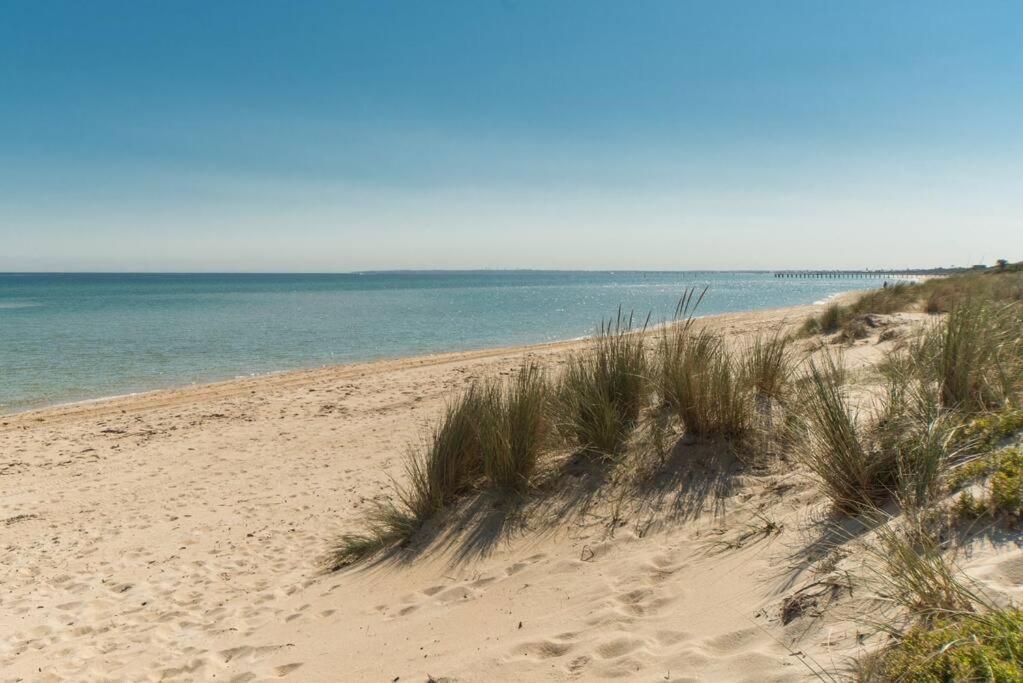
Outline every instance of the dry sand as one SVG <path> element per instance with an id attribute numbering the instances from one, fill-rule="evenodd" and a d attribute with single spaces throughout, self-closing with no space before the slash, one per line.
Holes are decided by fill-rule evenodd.
<path id="1" fill-rule="evenodd" d="M 598 500 L 589 507 L 567 497 L 525 516 L 500 509 L 473 510 L 409 562 L 395 560 L 324 575 L 316 564 L 339 532 L 355 529 L 368 500 L 385 493 L 389 475 L 399 475 L 404 451 L 454 392 L 475 377 L 508 373 L 531 357 L 561 364 L 579 343 L 441 355 L 277 375 L 0 417 L 0 680 L 180 680 L 423 681 L 429 680 L 504 681 L 628 678 L 652 681 L 793 681 L 808 679 L 814 661 L 829 668 L 875 642 L 847 612 L 824 609 L 842 590 L 815 584 L 818 497 L 800 474 L 787 466 L 735 473 L 728 463 L 699 463 L 695 446 L 677 478 L 640 508 L 619 509 Z M 1023 554 L 993 545 L 972 555 L 973 573 L 1008 592 L 1023 583 Z M 706 324 L 739 334 L 801 320 L 813 307 L 711 317 Z M 870 339 L 849 352 L 853 363 L 868 363 L 883 346 Z M 765 532 L 764 519 L 782 528 Z M 782 624 L 783 603 L 793 607 Z"/>

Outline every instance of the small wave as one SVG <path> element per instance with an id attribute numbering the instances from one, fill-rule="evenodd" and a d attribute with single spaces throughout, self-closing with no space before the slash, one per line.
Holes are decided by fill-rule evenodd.
<path id="1" fill-rule="evenodd" d="M 824 305 L 847 292 L 837 292 L 832 294 L 831 294 L 824 298 L 813 302 L 813 305 Z"/>
<path id="2" fill-rule="evenodd" d="M 0 302 L 0 310 L 9 309 L 19 309 L 37 307 L 41 305 L 41 304 L 33 302 L 26 302 L 13 301 L 9 302 Z"/>

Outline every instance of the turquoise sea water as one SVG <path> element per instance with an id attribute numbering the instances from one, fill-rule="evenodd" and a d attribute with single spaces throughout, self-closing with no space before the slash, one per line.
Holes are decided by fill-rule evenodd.
<path id="1" fill-rule="evenodd" d="M 769 273 L 483 271 L 479 272 L 412 272 L 312 275 L 116 274 L 0 274 L 0 414 L 46 405 L 269 372 L 381 358 L 561 340 L 589 335 L 602 318 L 614 316 L 619 306 L 658 323 L 669 317 L 684 287 L 710 285 L 699 313 L 708 314 L 811 303 L 864 284 L 853 281 L 776 279 Z"/>

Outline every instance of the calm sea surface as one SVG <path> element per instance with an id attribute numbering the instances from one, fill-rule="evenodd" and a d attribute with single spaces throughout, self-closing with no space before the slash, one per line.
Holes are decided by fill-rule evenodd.
<path id="1" fill-rule="evenodd" d="M 769 273 L 746 273 L 489 271 L 485 272 L 412 272 L 317 275 L 107 274 L 0 274 L 0 413 L 59 403 L 268 372 L 390 357 L 561 340 L 589 335 L 601 319 L 615 315 L 619 305 L 643 318 L 651 311 L 653 323 L 669 318 L 684 287 L 710 285 L 699 313 L 710 314 L 811 303 L 864 284 L 848 281 L 774 279 Z"/>

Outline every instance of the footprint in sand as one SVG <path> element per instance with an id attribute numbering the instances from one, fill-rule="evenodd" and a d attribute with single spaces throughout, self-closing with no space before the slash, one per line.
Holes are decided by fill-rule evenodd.
<path id="1" fill-rule="evenodd" d="M 601 657 L 605 659 L 615 659 L 621 657 L 647 645 L 646 641 L 640 639 L 624 637 L 619 637 L 606 642 L 600 645 L 596 649 L 596 653 Z"/>
<path id="2" fill-rule="evenodd" d="M 703 644 L 705 649 L 720 654 L 727 655 L 736 653 L 746 649 L 751 644 L 764 635 L 757 628 L 746 628 L 724 634 L 705 640 Z"/>
<path id="3" fill-rule="evenodd" d="M 577 674 L 583 670 L 590 663 L 591 659 L 589 656 L 583 655 L 575 658 L 568 664 L 567 669 L 571 674 Z"/>
<path id="4" fill-rule="evenodd" d="M 466 586 L 457 586 L 449 589 L 442 592 L 437 595 L 437 600 L 444 604 L 448 604 L 475 599 L 480 595 Z"/>
<path id="5" fill-rule="evenodd" d="M 505 575 L 510 576 L 514 575 L 534 564 L 546 559 L 547 555 L 542 553 L 525 558 L 526 559 L 514 563 L 505 568 Z"/>
<path id="6" fill-rule="evenodd" d="M 292 663 L 279 666 L 274 669 L 274 673 L 279 677 L 284 677 L 304 665 L 300 662 L 296 663 Z"/>
<path id="7" fill-rule="evenodd" d="M 654 635 L 658 643 L 663 646 L 671 646 L 687 640 L 691 639 L 692 635 L 684 631 L 661 630 L 656 632 Z"/>
<path id="8" fill-rule="evenodd" d="M 556 642 L 552 640 L 540 640 L 542 641 L 530 642 L 521 644 L 515 647 L 513 651 L 515 655 L 544 660 L 564 656 L 575 646 L 571 643 L 561 642 Z"/>

